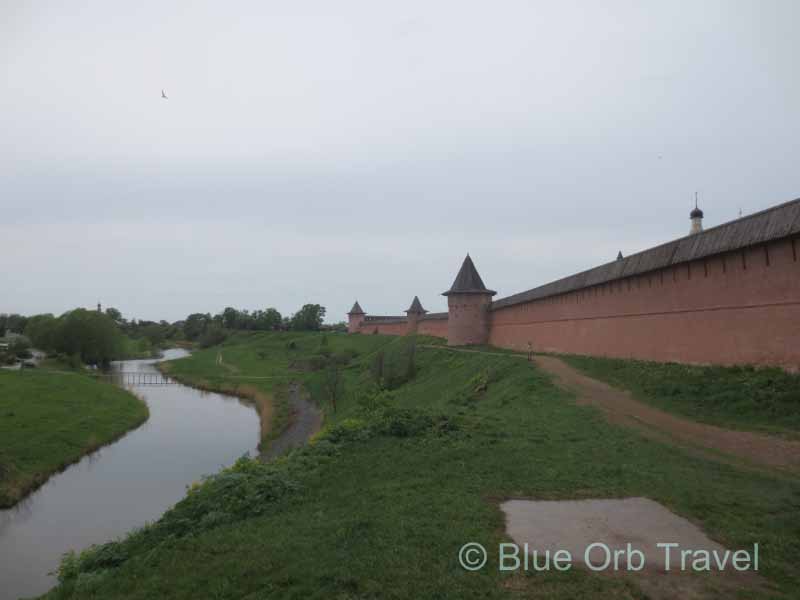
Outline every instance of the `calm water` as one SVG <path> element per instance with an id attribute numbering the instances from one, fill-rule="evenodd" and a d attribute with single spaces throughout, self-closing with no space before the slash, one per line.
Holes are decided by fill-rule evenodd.
<path id="1" fill-rule="evenodd" d="M 255 453 L 259 438 L 259 420 L 254 409 L 231 397 L 198 391 L 181 385 L 137 386 L 134 391 L 148 402 L 151 417 L 144 425 L 50 479 L 45 485 L 14 508 L 0 512 L 0 600 L 14 600 L 43 593 L 55 584 L 55 578 L 47 573 L 56 569 L 61 555 L 69 549 L 80 550 L 92 544 L 108 541 L 157 518 L 184 496 L 187 485 L 230 464 L 243 453 Z M 152 361 L 123 361 L 118 367 L 125 371 L 155 372 Z M 184 350 L 169 350 L 164 354 L 167 360 L 188 355 Z"/>

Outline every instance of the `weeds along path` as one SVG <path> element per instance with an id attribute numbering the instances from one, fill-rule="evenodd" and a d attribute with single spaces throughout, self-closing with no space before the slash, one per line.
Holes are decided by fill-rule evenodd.
<path id="1" fill-rule="evenodd" d="M 561 385 L 575 393 L 579 404 L 595 406 L 604 412 L 609 421 L 637 429 L 646 435 L 665 441 L 731 456 L 761 466 L 800 471 L 800 442 L 751 432 L 732 430 L 697 422 L 665 412 L 635 399 L 630 392 L 615 388 L 601 381 L 587 376 L 555 356 L 534 355 L 533 359 L 537 366 L 555 377 Z M 493 354 L 526 359 L 525 355 L 436 346 L 425 346 L 449 351 Z"/>

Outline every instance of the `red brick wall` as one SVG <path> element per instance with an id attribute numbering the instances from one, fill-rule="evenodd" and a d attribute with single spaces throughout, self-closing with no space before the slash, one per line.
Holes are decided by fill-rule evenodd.
<path id="1" fill-rule="evenodd" d="M 352 314 L 348 316 L 348 333 L 355 333 L 359 331 L 360 326 L 364 319 L 364 314 Z"/>
<path id="2" fill-rule="evenodd" d="M 377 328 L 378 334 L 391 335 L 405 335 L 409 333 L 409 322 L 403 321 L 392 323 L 375 323 L 368 321 L 362 321 L 356 331 L 348 331 L 351 333 L 357 332 L 363 334 L 372 334 Z M 424 320 L 418 320 L 417 329 L 417 333 L 424 335 L 428 335 L 447 338 L 448 319 L 438 319 Z"/>
<path id="3" fill-rule="evenodd" d="M 488 307 L 492 297 L 488 294 L 454 294 L 448 296 L 448 331 L 447 335 L 448 345 L 458 346 L 462 345 L 483 344 L 487 343 L 489 330 L 489 322 Z"/>
<path id="4" fill-rule="evenodd" d="M 489 312 L 489 344 L 526 351 L 529 340 L 535 350 L 697 363 L 780 365 L 793 370 L 800 367 L 800 242 L 785 240 L 727 254 L 524 304 Z"/>
<path id="5" fill-rule="evenodd" d="M 419 320 L 419 314 L 415 313 L 407 313 L 406 335 L 409 335 L 417 333 Z"/>
<path id="6" fill-rule="evenodd" d="M 359 330 L 361 334 L 372 334 L 376 331 L 380 334 L 389 335 L 406 335 L 408 326 L 406 321 L 391 322 L 387 323 L 365 321 L 361 323 Z"/>
<path id="7" fill-rule="evenodd" d="M 447 338 L 448 326 L 448 319 L 433 319 L 429 320 L 423 320 L 419 321 L 417 332 L 422 335 L 427 335 L 445 338 Z"/>

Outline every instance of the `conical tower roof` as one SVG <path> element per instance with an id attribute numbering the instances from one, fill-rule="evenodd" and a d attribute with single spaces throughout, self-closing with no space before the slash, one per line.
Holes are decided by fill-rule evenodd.
<path id="1" fill-rule="evenodd" d="M 445 296 L 453 294 L 483 294 L 496 295 L 495 291 L 487 289 L 476 269 L 469 254 L 467 254 L 455 280 L 449 290 L 443 293 Z"/>
<path id="2" fill-rule="evenodd" d="M 409 313 L 423 314 L 428 312 L 422 306 L 417 296 L 415 296 L 412 302 L 410 307 L 404 312 Z"/>
<path id="3" fill-rule="evenodd" d="M 359 304 L 357 300 L 356 300 L 353 306 L 349 312 L 348 311 L 348 315 L 361 315 L 366 314 L 362 309 Z"/>

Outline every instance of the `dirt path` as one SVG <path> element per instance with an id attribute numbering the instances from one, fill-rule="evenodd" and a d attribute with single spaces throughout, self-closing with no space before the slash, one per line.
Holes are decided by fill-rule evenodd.
<path id="1" fill-rule="evenodd" d="M 661 438 L 667 438 L 678 443 L 731 455 L 749 462 L 771 467 L 800 469 L 800 442 L 792 441 L 750 432 L 730 430 L 696 422 L 670 414 L 634 399 L 629 392 L 614 388 L 605 383 L 584 375 L 558 358 L 550 356 L 534 356 L 535 363 L 547 372 L 555 376 L 563 386 L 575 392 L 578 397 L 578 403 L 595 406 L 604 411 L 610 421 L 633 427 Z"/>
<path id="2" fill-rule="evenodd" d="M 318 432 L 321 426 L 322 416 L 321 412 L 317 406 L 302 394 L 299 384 L 291 382 L 288 389 L 290 410 L 291 414 L 289 424 L 279 436 L 270 443 L 266 451 L 262 453 L 262 458 L 269 459 L 278 456 L 292 448 L 303 446 L 311 436 Z"/>
<path id="3" fill-rule="evenodd" d="M 785 469 L 800 470 L 800 442 L 751 432 L 732 430 L 701 423 L 671 414 L 634 399 L 630 392 L 615 388 L 605 383 L 585 375 L 554 356 L 534 355 L 534 362 L 541 368 L 556 377 L 561 385 L 575 392 L 579 404 L 590 405 L 600 408 L 611 422 L 633 427 L 653 438 L 685 446 L 728 455 L 758 465 Z M 425 348 L 462 352 L 514 357 L 526 359 L 525 355 L 429 345 Z"/>

